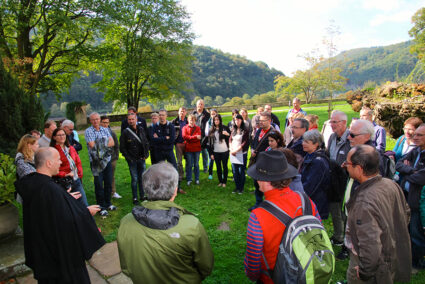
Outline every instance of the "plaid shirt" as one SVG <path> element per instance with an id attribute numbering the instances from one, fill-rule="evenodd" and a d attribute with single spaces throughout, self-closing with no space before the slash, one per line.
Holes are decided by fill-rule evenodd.
<path id="1" fill-rule="evenodd" d="M 111 135 L 108 129 L 106 128 L 100 127 L 99 131 L 98 131 L 92 126 L 91 126 L 85 130 L 85 139 L 87 144 L 87 148 L 89 148 L 88 142 L 93 142 L 100 138 L 105 137 L 107 142 L 111 136 Z M 111 156 L 108 157 L 109 162 L 111 158 Z M 91 158 L 89 154 L 89 156 L 91 162 Z"/>

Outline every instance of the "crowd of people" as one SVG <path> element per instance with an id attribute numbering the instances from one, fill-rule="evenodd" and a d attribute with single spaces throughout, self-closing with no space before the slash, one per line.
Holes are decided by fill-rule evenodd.
<path id="1" fill-rule="evenodd" d="M 231 186 L 233 194 L 243 194 L 246 186 L 246 173 L 252 178 L 255 191 L 255 203 L 249 209 L 245 271 L 250 280 L 273 284 L 269 271 L 274 269 L 279 243 L 287 227 L 264 209 L 262 203 L 269 202 L 291 218 L 303 215 L 304 195 L 311 201 L 312 214 L 322 221 L 332 216 L 333 233 L 330 240 L 333 245 L 341 247 L 337 259 L 350 259 L 347 275 L 348 283 L 391 283 L 395 281 L 409 281 L 411 271 L 425 269 L 425 153 L 425 125 L 419 117 L 408 118 L 404 124 L 404 135 L 400 137 L 392 151 L 386 151 L 386 130 L 373 121 L 373 111 L 366 107 L 362 108 L 359 119 L 348 120 L 347 113 L 335 110 L 320 132 L 318 117 L 303 110 L 299 99 L 295 98 L 283 125 L 272 111 L 271 104 L 259 108 L 251 120 L 246 109 L 232 109 L 232 120 L 226 125 L 216 109 L 206 110 L 202 100 L 197 101 L 195 110 L 188 115 L 186 108 L 181 107 L 176 118 L 169 122 L 166 109 L 152 113 L 150 126 L 131 106 L 121 125 L 121 135 L 119 139 L 109 126 L 109 118 L 95 113 L 89 115 L 91 125 L 84 133 L 94 184 L 96 205 L 89 205 L 82 183 L 83 169 L 78 152 L 83 148 L 71 120 L 63 120 L 58 128 L 52 119 L 45 122 L 43 135 L 36 130 L 23 136 L 18 146 L 15 162 L 17 167 L 17 200 L 23 203 L 25 248 L 28 266 L 33 269 L 37 280 L 62 280 L 66 283 L 87 283 L 87 272 L 82 264 L 104 242 L 96 229 L 94 220 L 91 216 L 97 213 L 105 217 L 118 208 L 112 204 L 112 198 L 122 198 L 115 186 L 114 174 L 120 152 L 126 161 L 130 172 L 133 211 L 123 218 L 117 237 L 122 268 L 136 283 L 153 282 L 199 282 L 211 273 L 213 265 L 213 254 L 204 228 L 195 216 L 173 202 L 178 193 L 185 194 L 187 189 L 200 184 L 200 157 L 202 157 L 202 169 L 211 181 L 216 178 L 218 187 Z M 37 248 L 30 238 L 43 238 L 36 226 L 58 226 L 58 220 L 39 220 L 37 214 L 73 215 L 64 221 L 75 235 L 69 242 L 57 243 L 44 239 L 45 247 Z M 81 249 L 81 253 L 73 252 L 75 261 L 61 255 L 65 263 L 55 263 L 58 273 L 48 274 L 36 263 L 37 257 L 56 258 L 46 252 L 70 244 Z M 46 195 L 63 200 L 61 207 L 45 208 L 34 215 L 39 199 Z M 83 222 L 88 231 L 84 232 L 71 223 L 83 218 L 90 219 Z M 230 182 L 228 165 L 229 159 L 234 180 Z M 150 157 L 152 165 L 146 171 L 146 161 Z M 62 189 L 60 196 L 54 196 L 57 189 Z M 395 165 L 395 173 L 388 170 Z M 28 188 L 38 192 L 32 195 Z"/>

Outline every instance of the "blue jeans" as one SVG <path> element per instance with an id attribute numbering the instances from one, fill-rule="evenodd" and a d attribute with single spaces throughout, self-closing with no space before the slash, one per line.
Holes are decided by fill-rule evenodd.
<path id="1" fill-rule="evenodd" d="M 172 150 L 162 150 L 158 152 L 157 153 L 157 162 L 164 161 L 166 161 L 173 165 L 176 170 L 178 170 L 177 165 L 176 159 L 174 153 L 175 152 L 171 149 Z"/>
<path id="2" fill-rule="evenodd" d="M 111 205 L 111 201 L 112 181 L 112 169 L 111 162 L 109 162 L 105 168 L 98 176 L 94 176 L 94 181 L 96 200 L 97 203 L 101 208 L 103 210 L 107 208 Z"/>
<path id="3" fill-rule="evenodd" d="M 206 172 L 208 170 L 209 156 L 208 152 L 206 148 L 205 148 L 201 150 L 203 163 L 203 171 Z"/>
<path id="4" fill-rule="evenodd" d="M 139 187 L 139 191 L 140 199 L 144 199 L 144 193 L 142 181 L 142 175 L 145 169 L 145 160 L 140 159 L 138 160 L 133 160 L 135 161 L 127 160 L 131 177 L 131 184 L 133 200 L 138 198 L 137 191 L 137 187 Z"/>
<path id="5" fill-rule="evenodd" d="M 423 227 L 421 223 L 419 211 L 411 211 L 410 228 L 411 245 L 412 251 L 412 266 L 422 269 L 425 263 L 424 259 L 425 253 L 425 237 Z"/>
<path id="6" fill-rule="evenodd" d="M 243 192 L 245 180 L 245 166 L 242 164 L 232 164 L 232 167 L 233 175 L 236 187 L 236 191 Z"/>
<path id="7" fill-rule="evenodd" d="M 194 168 L 195 180 L 199 180 L 200 171 L 199 168 L 199 160 L 200 152 L 186 152 L 187 161 L 186 168 L 186 177 L 187 181 L 192 181 L 192 167 Z"/>
<path id="8" fill-rule="evenodd" d="M 81 198 L 79 200 L 86 206 L 88 206 L 87 198 L 85 192 L 80 178 L 79 178 L 75 180 L 74 181 L 72 188 L 72 191 L 75 192 L 77 191 L 81 193 Z"/>

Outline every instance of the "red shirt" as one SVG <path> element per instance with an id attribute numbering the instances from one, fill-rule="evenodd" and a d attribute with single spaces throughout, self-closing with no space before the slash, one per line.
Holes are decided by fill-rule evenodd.
<path id="1" fill-rule="evenodd" d="M 188 152 L 200 152 L 201 150 L 201 145 L 200 141 L 197 137 L 197 135 L 201 135 L 201 131 L 200 127 L 195 125 L 196 126 L 192 127 L 188 124 L 183 127 L 182 132 L 182 136 L 184 140 L 185 146 L 185 151 Z"/>

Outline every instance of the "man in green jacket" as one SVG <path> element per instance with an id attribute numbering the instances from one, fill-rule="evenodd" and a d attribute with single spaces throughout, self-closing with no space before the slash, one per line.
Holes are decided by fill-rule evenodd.
<path id="1" fill-rule="evenodd" d="M 139 206 L 134 207 L 132 211 L 122 219 L 117 237 L 120 260 L 122 271 L 132 279 L 134 283 L 199 283 L 212 272 L 213 264 L 213 253 L 205 229 L 196 217 L 191 213 L 173 202 L 177 194 L 178 184 L 178 173 L 171 164 L 162 162 L 151 166 L 143 175 L 143 185 L 148 201 Z"/>

